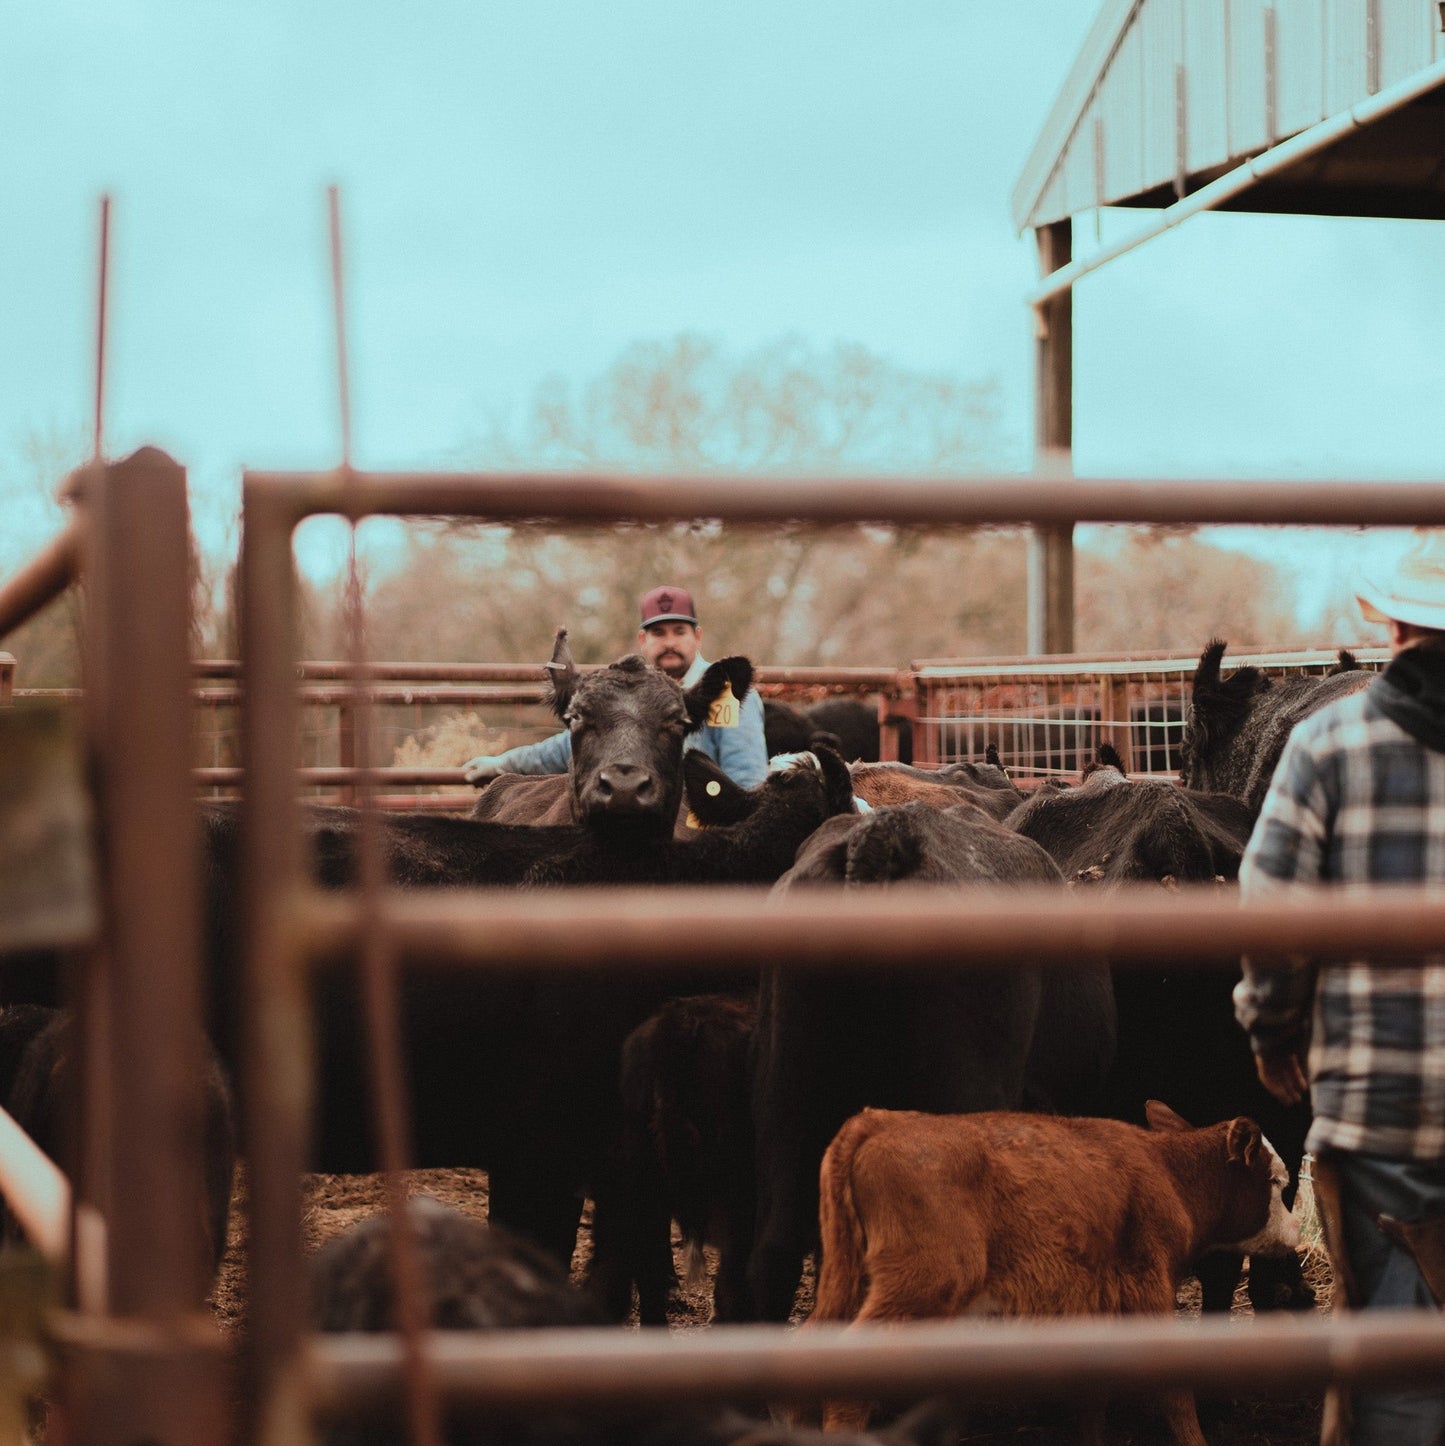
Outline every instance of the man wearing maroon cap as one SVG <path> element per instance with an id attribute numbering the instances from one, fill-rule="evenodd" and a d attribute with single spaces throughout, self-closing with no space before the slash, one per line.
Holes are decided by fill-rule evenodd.
<path id="1" fill-rule="evenodd" d="M 700 654 L 701 630 L 690 591 L 670 584 L 653 588 L 640 598 L 640 623 L 635 650 L 653 666 L 687 689 L 700 679 L 709 664 Z M 688 735 L 684 747 L 698 748 L 715 761 L 734 782 L 749 789 L 765 779 L 768 763 L 762 702 L 755 690 L 749 690 L 742 703 L 735 726 L 705 726 Z M 537 743 L 519 746 L 498 755 L 477 756 L 464 766 L 466 780 L 478 785 L 503 773 L 536 774 L 568 772 L 571 755 L 570 733 L 565 730 Z"/>

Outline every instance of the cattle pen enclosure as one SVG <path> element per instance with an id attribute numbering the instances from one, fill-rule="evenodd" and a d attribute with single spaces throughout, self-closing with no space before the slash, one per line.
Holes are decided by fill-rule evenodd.
<path id="1" fill-rule="evenodd" d="M 362 1412 L 403 1391 L 424 1424 L 440 1399 L 517 1406 L 545 1398 L 585 1406 L 709 1399 L 772 1401 L 833 1393 L 1076 1396 L 1184 1385 L 1245 1389 L 1404 1378 L 1445 1368 L 1445 1330 L 1438 1317 L 1194 1323 L 1164 1332 L 1156 1321 L 952 1322 L 787 1335 L 772 1327 L 724 1327 L 682 1339 L 594 1330 L 547 1336 L 425 1335 L 412 1321 L 397 1337 L 310 1337 L 300 1223 L 310 1079 L 308 981 L 311 970 L 359 960 L 385 1160 L 393 1176 L 402 1168 L 393 1000 L 397 973 L 423 960 L 433 969 L 500 967 L 689 972 L 749 961 L 805 970 L 844 964 L 958 964 L 1027 955 L 1052 968 L 1104 955 L 1122 964 L 1172 954 L 1184 965 L 1238 952 L 1424 952 L 1445 939 L 1445 900 L 1430 889 L 1344 897 L 1317 892 L 1283 904 L 1222 909 L 1214 892 L 1114 898 L 901 889 L 873 898 L 768 901 L 768 930 L 738 931 L 736 895 L 680 890 L 674 907 L 694 925 L 687 959 L 643 890 L 576 891 L 564 901 L 489 888 L 423 901 L 370 880 L 352 896 L 322 895 L 303 881 L 297 808 L 297 714 L 292 531 L 312 513 L 476 516 L 521 523 L 538 519 L 883 522 L 1060 525 L 1082 522 L 1445 524 L 1445 496 L 1435 484 L 1142 483 L 1000 479 L 794 481 L 331 472 L 246 475 L 241 576 L 245 1043 L 241 1075 L 251 1205 L 249 1334 L 239 1362 L 192 1313 L 184 1264 L 193 1223 L 181 1207 L 197 1169 L 177 1082 L 200 1010 L 199 893 L 192 821 L 192 675 L 187 650 L 187 526 L 184 470 L 151 450 L 77 473 L 78 514 L 68 534 L 0 594 L 0 632 L 43 603 L 79 571 L 87 588 L 86 769 L 99 826 L 99 928 L 74 921 L 28 938 L 77 956 L 75 999 L 85 1021 L 85 1148 L 79 1153 L 77 1196 L 99 1205 L 106 1231 L 98 1275 L 76 1271 L 64 1307 L 49 1313 L 69 1440 L 82 1443 L 304 1442 L 315 1418 Z M 363 806 L 376 785 L 367 769 L 352 778 Z M 1117 706 L 1066 701 L 1118 724 Z M 365 694 L 350 705 L 365 732 Z"/>
<path id="2" fill-rule="evenodd" d="M 927 659 L 900 668 L 759 666 L 753 684 L 765 699 L 798 703 L 846 697 L 858 699 L 878 715 L 880 759 L 904 759 L 904 738 L 913 761 L 925 768 L 980 760 L 992 745 L 1017 784 L 1026 789 L 1043 779 L 1076 776 L 1104 742 L 1113 746 L 1131 776 L 1175 777 L 1196 656 L 1136 652 L 1027 658 Z M 540 664 L 371 661 L 364 690 L 350 682 L 351 666 L 335 660 L 297 663 L 299 781 L 306 796 L 347 804 L 355 801 L 358 703 L 369 711 L 374 802 L 378 808 L 457 811 L 468 809 L 476 796 L 458 767 L 387 762 L 465 711 L 505 748 L 556 731 Z M 213 797 L 235 794 L 244 776 L 239 763 L 240 661 L 203 658 L 192 665 L 192 696 L 196 713 L 193 781 Z M 1249 666 L 1272 678 L 1323 674 L 1338 665 L 1338 651 L 1278 651 L 1245 646 L 1228 653 L 1230 668 Z M 14 687 L 16 659 L 0 652 L 0 702 L 76 702 L 74 690 Z M 1351 650 L 1360 669 L 1377 671 L 1389 657 L 1383 646 L 1356 646 Z"/>

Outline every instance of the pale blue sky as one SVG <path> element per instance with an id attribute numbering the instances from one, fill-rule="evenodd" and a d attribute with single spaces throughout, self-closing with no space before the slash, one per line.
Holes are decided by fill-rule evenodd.
<path id="1" fill-rule="evenodd" d="M 241 466 L 322 466 L 339 457 L 325 246 L 325 185 L 342 184 L 348 246 L 356 461 L 364 467 L 457 464 L 487 411 L 521 404 L 549 373 L 581 378 L 601 371 L 630 341 L 695 331 L 742 351 L 786 335 L 859 342 L 902 365 L 1000 382 L 1007 464 L 1027 465 L 1033 357 L 1024 297 L 1036 274 L 1032 238 L 1013 235 L 1008 194 L 1097 8 L 1091 1 L 733 0 L 727 6 L 676 0 L 348 3 L 53 0 L 0 21 L 0 468 L 13 472 L 35 436 L 87 437 L 91 407 L 96 210 L 103 189 L 115 196 L 108 451 L 157 442 L 190 466 L 203 544 L 220 546 Z M 1425 223 L 1210 216 L 1193 221 L 1080 283 L 1076 298 L 1076 467 L 1082 473 L 1440 475 L 1445 352 L 1445 227 Z M 0 566 L 13 567 L 24 528 L 18 511 L 0 531 Z M 1103 219 L 1106 239 L 1147 219 L 1121 212 Z"/>

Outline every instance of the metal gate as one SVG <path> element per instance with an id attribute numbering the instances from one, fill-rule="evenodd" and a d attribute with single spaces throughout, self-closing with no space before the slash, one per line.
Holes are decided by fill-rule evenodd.
<path id="1" fill-rule="evenodd" d="M 1159 653 L 1129 654 L 987 660 L 975 663 L 932 661 L 915 664 L 913 674 L 916 695 L 915 758 L 929 765 L 982 759 L 987 745 L 998 747 L 1002 761 L 1021 784 L 1049 776 L 1077 774 L 1106 741 L 1118 751 L 1127 772 L 1175 777 L 1197 659 Z M 1274 652 L 1245 649 L 1226 655 L 1227 667 L 1255 666 L 1270 677 L 1324 673 L 1338 663 L 1338 653 L 1318 651 Z M 1376 670 L 1388 659 L 1387 648 L 1363 647 L 1353 650 L 1360 667 Z"/>
<path id="2" fill-rule="evenodd" d="M 239 1399 L 230 1392 L 224 1350 L 188 1312 L 181 1261 L 191 1227 L 178 1205 L 194 1181 L 177 1081 L 187 1029 L 198 1017 L 199 910 L 189 772 L 184 476 L 169 460 L 152 453 L 83 471 L 84 512 L 57 571 L 38 567 L 0 595 L 0 634 L 62 582 L 83 550 L 90 598 L 89 757 L 101 819 L 105 966 L 80 971 L 91 1084 L 80 1192 L 102 1205 L 108 1226 L 104 1300 L 75 1299 L 52 1323 L 65 1352 L 61 1386 L 76 1443 L 226 1441 L 239 1413 L 243 1439 L 273 1446 L 307 1440 L 315 1413 L 361 1413 L 405 1385 L 413 1400 L 493 1403 L 799 1399 L 826 1393 L 1072 1396 L 1186 1385 L 1245 1388 L 1404 1378 L 1445 1369 L 1445 1325 L 1437 1314 L 1353 1321 L 1201 1322 L 1164 1330 L 1157 1321 L 947 1322 L 878 1331 L 729 1327 L 682 1339 L 616 1333 L 308 1338 L 299 1210 L 311 1081 L 308 979 L 313 969 L 358 959 L 368 998 L 379 1094 L 396 1113 L 393 994 L 397 972 L 420 958 L 432 967 L 686 970 L 750 961 L 806 970 L 850 963 L 962 965 L 1012 955 L 1057 968 L 1102 955 L 1125 964 L 1172 954 L 1183 963 L 1240 952 L 1423 952 L 1445 942 L 1445 898 L 1430 888 L 1346 897 L 1322 891 L 1283 903 L 1222 908 L 1214 890 L 1104 898 L 903 888 L 879 897 L 769 900 L 767 930 L 738 930 L 738 911 L 767 895 L 679 891 L 672 911 L 692 924 L 686 964 L 647 890 L 576 891 L 564 901 L 486 889 L 426 900 L 372 882 L 355 896 L 320 895 L 303 870 L 297 812 L 293 528 L 311 513 L 480 516 L 498 520 L 672 520 L 1060 524 L 1075 522 L 1445 524 L 1445 489 L 1427 484 L 1156 484 L 1005 479 L 800 481 L 483 475 L 419 476 L 354 472 L 246 475 L 241 586 L 244 672 L 245 1138 L 251 1185 L 251 1322 Z"/>

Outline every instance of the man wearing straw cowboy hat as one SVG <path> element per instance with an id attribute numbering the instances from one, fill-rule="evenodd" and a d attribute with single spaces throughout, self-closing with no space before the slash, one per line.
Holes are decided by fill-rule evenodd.
<path id="1" fill-rule="evenodd" d="M 1247 960 L 1235 996 L 1237 1018 L 1249 1034 L 1261 1082 L 1287 1105 L 1311 1093 L 1314 1117 L 1306 1146 L 1315 1156 L 1315 1190 L 1336 1275 L 1336 1294 L 1351 1306 L 1369 1309 L 1439 1306 L 1445 1291 L 1445 956 L 1445 952 L 1371 968 L 1364 961 Z M 1258 900 L 1298 882 L 1445 883 L 1445 536 L 1420 532 L 1392 574 L 1361 581 L 1357 597 L 1366 619 L 1388 625 L 1392 655 L 1389 665 L 1368 687 L 1320 710 L 1296 726 L 1276 771 L 1240 868 L 1241 895 Z M 1356 1390 L 1351 1427 L 1339 1397 L 1327 1404 L 1324 1439 L 1369 1446 L 1400 1446 L 1445 1441 L 1445 1391 L 1434 1381 L 1430 1390 Z"/>
<path id="2" fill-rule="evenodd" d="M 702 631 L 689 590 L 663 584 L 648 591 L 640 600 L 640 621 L 636 651 L 654 667 L 688 689 L 701 678 L 709 663 L 699 653 Z M 762 702 L 755 690 L 749 690 L 734 716 L 705 726 L 688 735 L 683 746 L 702 750 L 739 786 L 750 789 L 763 781 L 769 769 Z M 518 746 L 498 755 L 482 755 L 464 764 L 465 780 L 479 786 L 502 773 L 535 774 L 567 773 L 571 757 L 570 734 L 565 730 L 537 743 Z"/>

